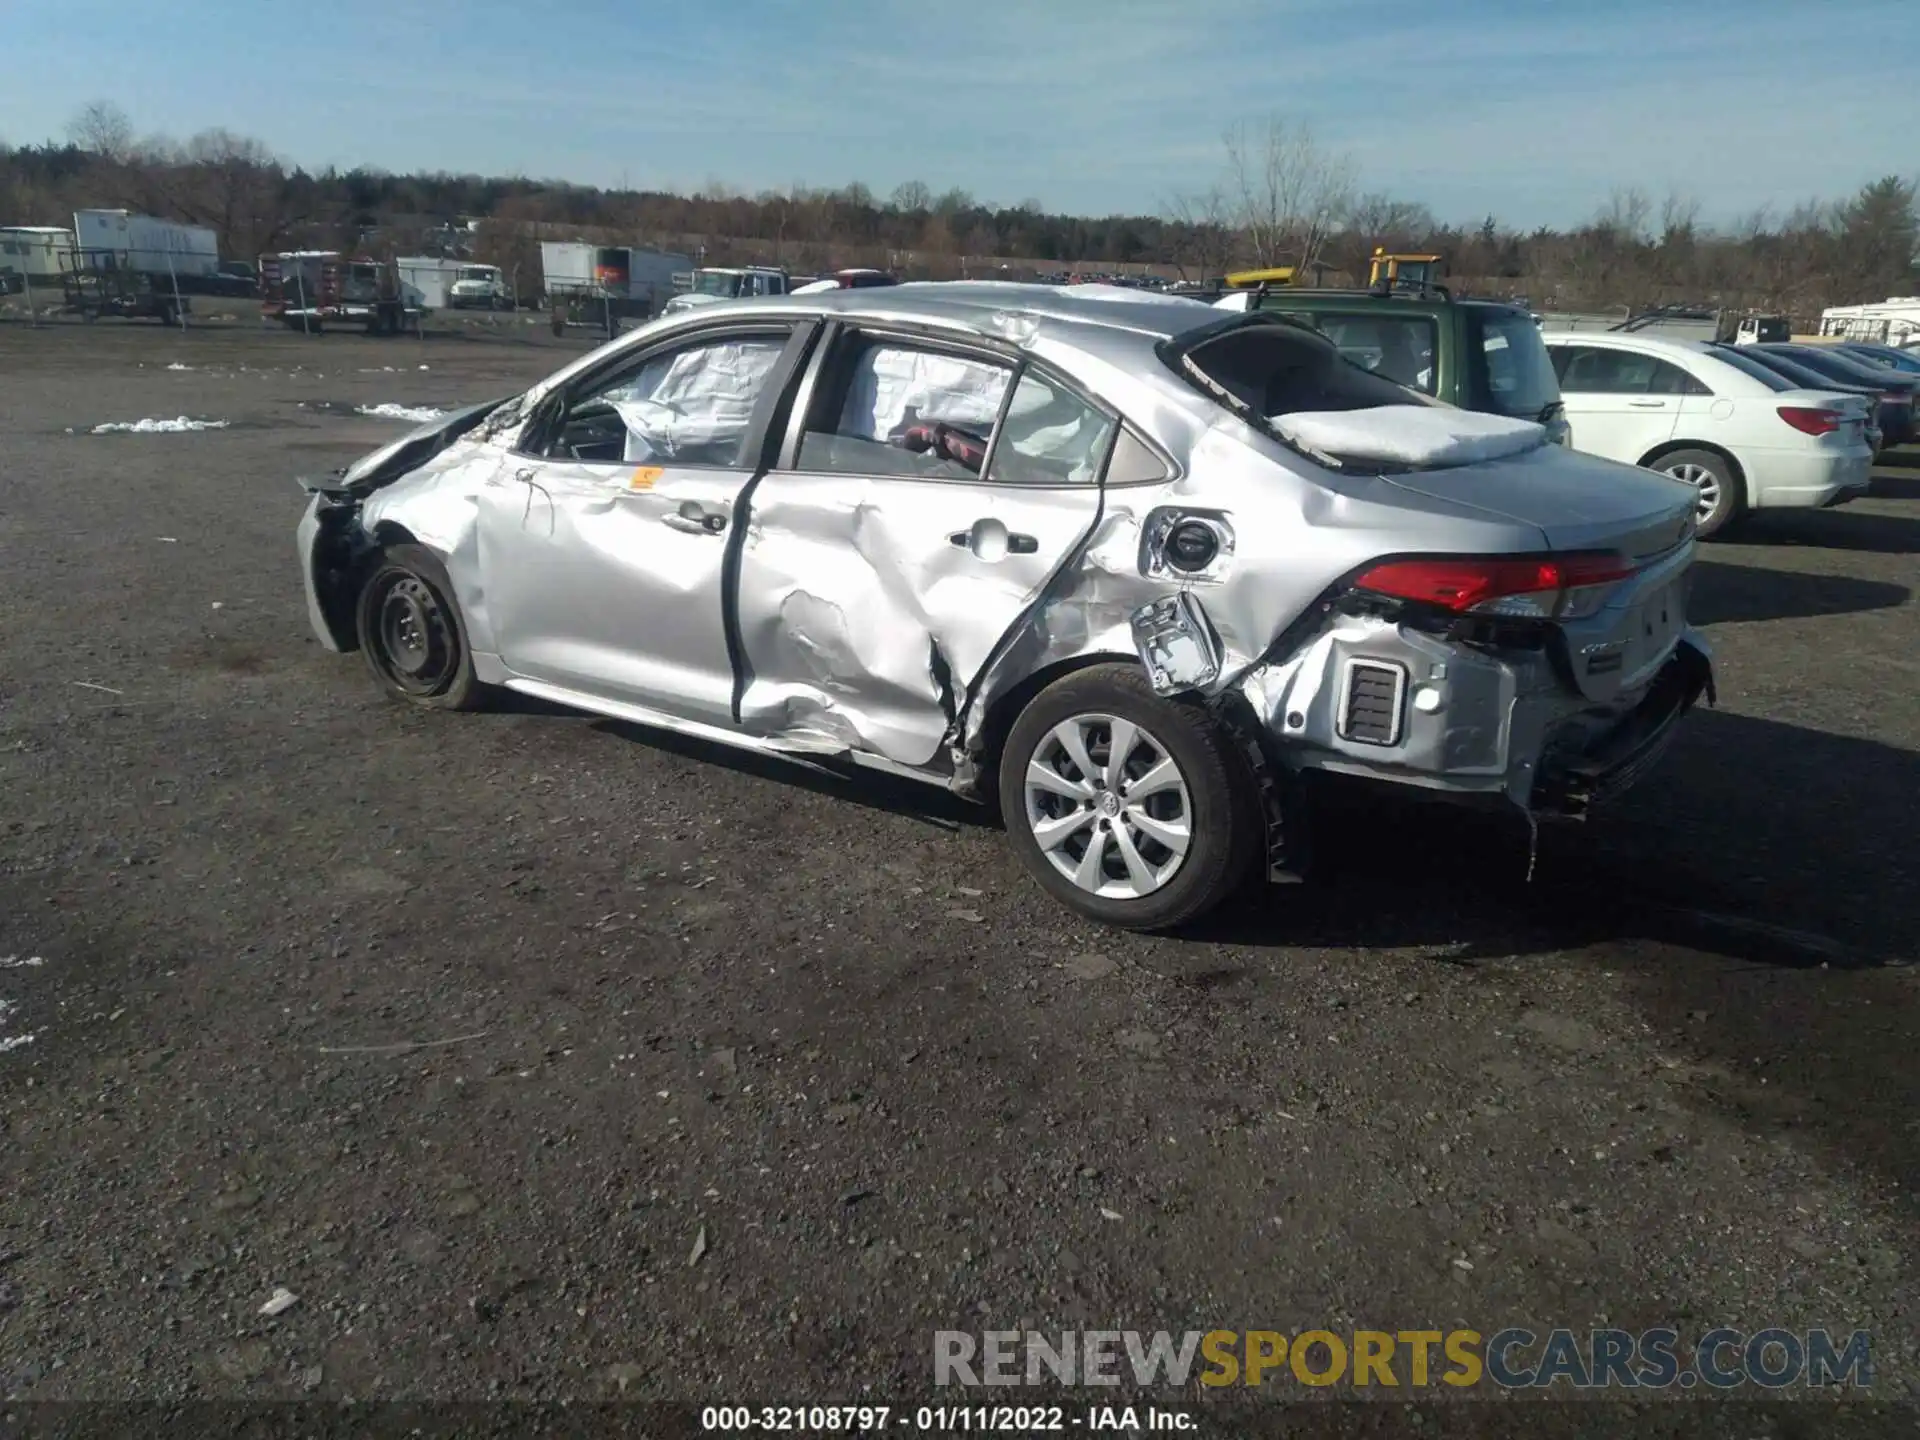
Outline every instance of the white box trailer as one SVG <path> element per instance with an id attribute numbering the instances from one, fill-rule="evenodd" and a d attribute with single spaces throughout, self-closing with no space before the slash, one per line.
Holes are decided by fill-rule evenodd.
<path id="1" fill-rule="evenodd" d="M 137 273 L 198 278 L 219 274 L 218 235 L 211 229 L 137 215 L 125 210 L 90 209 L 75 211 L 75 256 L 83 268 L 132 270 Z"/>
<path id="2" fill-rule="evenodd" d="M 395 261 L 405 297 L 413 304 L 425 309 L 436 310 L 449 308 L 451 289 L 462 267 L 459 261 L 436 257 L 401 257 Z"/>
<path id="3" fill-rule="evenodd" d="M 694 262 L 689 256 L 644 248 L 547 241 L 541 243 L 543 286 L 556 334 L 571 324 L 614 330 L 621 318 L 648 318 L 658 313 L 675 293 L 677 277 L 693 273 Z"/>
<path id="4" fill-rule="evenodd" d="M 0 228 L 0 291 L 21 289 L 28 282 L 47 289 L 58 288 L 62 274 L 69 266 L 74 243 L 73 231 L 57 227 L 19 226 Z"/>

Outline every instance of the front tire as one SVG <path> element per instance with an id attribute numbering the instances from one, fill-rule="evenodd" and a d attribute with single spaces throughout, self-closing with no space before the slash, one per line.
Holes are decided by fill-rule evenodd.
<path id="1" fill-rule="evenodd" d="M 1723 531 L 1745 512 L 1746 500 L 1742 479 L 1723 455 L 1700 449 L 1681 449 L 1662 456 L 1652 468 L 1695 486 L 1698 497 L 1696 508 L 1696 536 L 1702 539 L 1710 538 Z"/>
<path id="2" fill-rule="evenodd" d="M 444 566 L 432 552 L 418 545 L 404 544 L 387 547 L 361 590 L 355 614 L 360 647 L 378 686 L 394 700 L 438 710 L 472 710 L 485 704 L 486 688 L 475 679 L 466 629 Z"/>
<path id="3" fill-rule="evenodd" d="M 1214 908 L 1243 882 L 1259 851 L 1262 833 L 1256 787 L 1224 729 L 1197 702 L 1157 697 L 1139 667 L 1104 663 L 1070 674 L 1041 691 L 1015 721 L 1000 760 L 999 799 L 1011 842 L 1024 867 L 1058 900 L 1084 916 L 1125 929 L 1153 932 L 1178 927 Z"/>

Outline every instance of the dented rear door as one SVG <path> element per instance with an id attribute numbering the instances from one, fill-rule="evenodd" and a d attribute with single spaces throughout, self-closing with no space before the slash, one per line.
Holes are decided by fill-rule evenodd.
<path id="1" fill-rule="evenodd" d="M 1003 635 L 1029 611 L 1060 567 L 1074 555 L 1098 516 L 1100 472 L 1116 425 L 1113 418 L 1057 380 L 1002 357 L 931 343 L 843 333 L 809 381 L 783 465 L 762 478 L 751 493 L 736 590 L 741 660 L 740 721 L 750 732 L 822 748 L 854 748 L 914 767 L 933 762 L 958 708 Z M 944 425 L 947 445 L 915 450 Z M 971 441 L 991 446 L 972 469 Z"/>

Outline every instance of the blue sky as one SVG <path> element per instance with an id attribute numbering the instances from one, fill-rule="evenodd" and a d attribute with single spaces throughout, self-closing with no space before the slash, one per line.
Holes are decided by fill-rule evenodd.
<path id="1" fill-rule="evenodd" d="M 1920 173 L 1920 0 L 1254 0 L 673 0 L 339 0 L 294 8 L 243 0 L 9 0 L 0 58 L 0 138 L 18 144 L 56 136 L 84 100 L 111 98 L 145 131 L 183 137 L 217 125 L 259 137 L 295 163 L 513 174 L 652 188 L 838 186 L 859 179 L 881 195 L 907 180 L 1082 213 L 1151 212 L 1216 178 L 1228 125 L 1273 114 L 1309 122 L 1325 143 L 1352 153 L 1362 187 L 1429 204 L 1441 218 L 1559 225 L 1588 217 L 1617 185 L 1695 196 L 1709 221 L 1846 194 L 1883 173 Z M 291 66 L 284 38 L 306 29 L 315 36 L 312 65 Z"/>

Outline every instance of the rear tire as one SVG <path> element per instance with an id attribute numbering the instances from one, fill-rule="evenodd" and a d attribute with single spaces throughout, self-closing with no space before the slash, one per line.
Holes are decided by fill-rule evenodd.
<path id="1" fill-rule="evenodd" d="M 378 685 L 394 700 L 425 708 L 456 711 L 483 708 L 489 691 L 475 679 L 466 627 L 455 600 L 453 586 L 439 558 L 421 545 L 403 544 L 387 547 L 363 586 L 355 609 L 359 646 Z"/>
<path id="2" fill-rule="evenodd" d="M 999 798 L 1010 841 L 1023 866 L 1054 897 L 1083 916 L 1128 930 L 1155 931 L 1176 928 L 1214 908 L 1242 883 L 1259 854 L 1263 833 L 1256 787 L 1229 735 L 1196 701 L 1157 697 L 1139 666 L 1102 664 L 1071 673 L 1041 691 L 1015 721 L 999 759 Z M 1115 737 L 1126 747 L 1115 764 Z"/>
<path id="3" fill-rule="evenodd" d="M 1694 485 L 1699 496 L 1696 508 L 1696 536 L 1704 540 L 1724 531 L 1745 514 L 1747 502 L 1743 481 L 1727 458 L 1714 452 L 1700 449 L 1680 449 L 1662 455 L 1648 467 Z"/>

